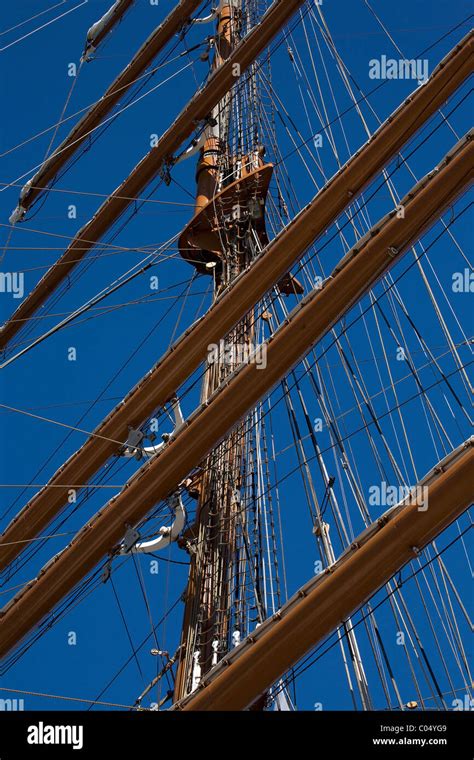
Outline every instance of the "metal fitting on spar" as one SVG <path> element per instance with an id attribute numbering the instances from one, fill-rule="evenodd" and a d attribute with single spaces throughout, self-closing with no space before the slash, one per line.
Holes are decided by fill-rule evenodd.
<path id="1" fill-rule="evenodd" d="M 170 438 L 174 436 L 183 425 L 185 421 L 183 416 L 178 398 L 176 396 L 172 401 L 172 407 L 174 416 L 175 426 L 171 433 L 162 434 L 162 443 L 155 446 L 142 446 L 141 442 L 147 438 L 153 440 L 154 436 L 146 434 L 139 429 L 129 428 L 129 435 L 119 455 L 130 458 L 135 457 L 138 461 L 144 458 L 151 458 L 160 452 L 168 442 Z"/>
<path id="2" fill-rule="evenodd" d="M 177 492 L 166 502 L 174 512 L 174 521 L 171 526 L 164 527 L 160 528 L 158 536 L 147 541 L 140 541 L 138 532 L 134 529 L 129 529 L 125 535 L 123 542 L 120 546 L 119 553 L 123 555 L 131 553 L 153 553 L 164 549 L 177 540 L 184 527 L 186 520 L 186 511 L 182 501 L 181 493 Z"/>

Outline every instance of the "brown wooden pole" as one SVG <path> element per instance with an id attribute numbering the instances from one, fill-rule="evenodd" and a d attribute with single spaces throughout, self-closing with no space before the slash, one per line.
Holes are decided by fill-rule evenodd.
<path id="1" fill-rule="evenodd" d="M 303 4 L 304 0 L 276 0 L 262 18 L 261 23 L 246 36 L 229 57 L 212 75 L 204 88 L 195 95 L 154 147 L 140 162 L 131 173 L 100 207 L 94 216 L 79 232 L 60 259 L 51 267 L 14 313 L 11 319 L 7 321 L 0 332 L 0 350 L 4 348 L 23 325 L 50 296 L 59 285 L 103 236 L 140 194 L 143 189 L 163 170 L 184 141 L 194 133 L 199 123 L 208 118 L 213 108 L 225 95 L 240 76 L 267 46 L 297 9 Z"/>
<path id="2" fill-rule="evenodd" d="M 312 588 L 305 587 L 275 616 L 267 621 L 212 671 L 204 679 L 202 687 L 177 707 L 186 710 L 243 710 L 276 682 L 309 651 L 351 615 L 425 546 L 462 514 L 474 500 L 474 449 L 472 438 L 463 448 L 452 464 L 439 464 L 429 485 L 426 511 L 421 510 L 416 503 L 409 504 L 373 524 L 369 538 L 355 540 L 353 549 L 320 576 Z"/>
<path id="3" fill-rule="evenodd" d="M 139 470 L 118 496 L 111 500 L 76 536 L 71 543 L 40 572 L 39 576 L 12 600 L 2 612 L 0 619 L 0 656 L 4 655 L 13 647 L 122 539 L 128 525 L 136 525 L 158 501 L 169 495 L 186 476 L 230 431 L 242 418 L 298 361 L 379 278 L 419 236 L 439 213 L 457 197 L 472 180 L 474 146 L 467 136 L 460 142 L 439 167 L 424 178 L 401 203 L 405 209 L 405 218 L 399 218 L 394 212 L 379 223 L 357 248 L 345 257 L 322 288 L 309 294 L 291 314 L 287 321 L 266 344 L 267 366 L 263 371 L 256 363 L 245 364 L 198 409 L 163 450 Z M 297 248 L 300 244 L 298 228 L 293 228 L 295 233 L 287 238 L 286 244 Z"/>
<path id="4" fill-rule="evenodd" d="M 180 647 L 177 660 L 174 688 L 174 701 L 187 694 L 187 682 L 192 661 L 191 655 L 197 652 L 203 673 L 210 669 L 212 661 L 212 643 L 219 616 L 218 608 L 225 608 L 229 595 L 225 592 L 226 582 L 216 566 L 223 566 L 225 557 L 229 551 L 230 535 L 224 536 L 218 526 L 223 524 L 230 525 L 231 502 L 227 493 L 216 494 L 215 466 L 217 460 L 225 478 L 229 478 L 229 472 L 238 477 L 231 463 L 236 457 L 236 440 L 238 436 L 235 430 L 229 438 L 223 440 L 220 445 L 210 453 L 202 466 L 203 471 L 196 508 L 196 538 L 201 537 L 199 552 L 191 556 L 187 586 L 183 596 L 184 608 Z M 209 126 L 201 152 L 196 175 L 196 197 L 195 214 L 199 213 L 217 193 L 222 155 L 228 152 L 228 147 L 220 138 L 220 124 L 215 127 Z M 217 68 L 228 58 L 235 46 L 238 35 L 237 3 L 221 3 L 217 16 L 217 28 L 213 69 Z M 201 401 L 207 400 L 224 375 L 231 374 L 232 368 L 218 362 L 207 365 L 201 387 Z M 224 122 L 218 111 L 225 110 L 230 93 L 226 96 L 216 107 L 213 114 L 219 122 Z M 214 301 L 219 289 L 230 284 L 221 273 L 214 283 Z M 238 326 L 227 339 L 232 344 L 243 330 Z M 216 585 L 221 588 L 221 600 L 216 604 Z M 194 638 L 198 622 L 200 630 L 199 641 Z M 244 257 L 240 256 L 240 271 L 244 268 Z M 220 636 L 223 640 L 226 636 L 221 629 Z M 220 214 L 216 209 L 216 223 Z M 220 254 L 224 256 L 225 251 L 221 249 Z"/>
<path id="5" fill-rule="evenodd" d="M 215 303 L 204 317 L 192 326 L 95 430 L 93 435 L 55 474 L 48 485 L 32 498 L 14 519 L 0 537 L 0 571 L 26 547 L 20 542 L 32 538 L 45 528 L 67 501 L 68 484 L 85 484 L 120 447 L 127 437 L 129 426 L 138 427 L 159 407 L 168 401 L 182 384 L 199 366 L 206 356 L 207 347 L 223 338 L 235 325 L 301 257 L 306 249 L 342 212 L 391 157 L 463 80 L 471 68 L 470 56 L 474 38 L 471 34 L 453 50 L 433 73 L 429 81 L 415 92 L 380 128 L 373 137 L 335 176 L 289 226 L 278 236 L 243 274 L 239 276 Z M 292 240 L 298 228 L 298 247 L 286 245 L 288 239 Z"/>
<path id="6" fill-rule="evenodd" d="M 77 151 L 89 135 L 103 120 L 138 78 L 143 74 L 157 56 L 180 30 L 203 0 L 181 0 L 160 25 L 151 34 L 126 67 L 115 79 L 100 99 L 79 121 L 32 178 L 31 185 L 20 201 L 22 207 L 27 211 L 35 200 L 41 195 L 60 170 Z"/>

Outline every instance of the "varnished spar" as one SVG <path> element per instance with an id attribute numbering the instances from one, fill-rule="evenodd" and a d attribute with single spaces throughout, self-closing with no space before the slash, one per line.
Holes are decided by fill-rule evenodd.
<path id="1" fill-rule="evenodd" d="M 177 705 L 174 709 L 195 710 L 243 710 L 274 684 L 311 649 L 333 631 L 409 561 L 416 558 L 422 549 L 469 507 L 474 498 L 474 440 L 470 439 L 436 465 L 420 485 L 427 490 L 427 510 L 414 500 L 409 499 L 385 513 L 359 536 L 336 563 L 310 581 L 280 610 L 261 625 L 237 648 L 228 654 L 202 681 L 199 689 Z"/>
<path id="2" fill-rule="evenodd" d="M 276 0 L 264 15 L 261 21 L 241 42 L 225 62 L 217 69 L 203 88 L 199 90 L 158 142 L 100 207 L 91 220 L 84 225 L 62 256 L 45 274 L 0 331 L 0 350 L 4 349 L 25 323 L 50 296 L 58 286 L 62 282 L 135 200 L 146 186 L 162 171 L 166 173 L 175 153 L 186 139 L 191 137 L 199 125 L 207 120 L 212 110 L 249 66 L 268 45 L 298 8 L 303 4 L 304 0 Z"/>
<path id="3" fill-rule="evenodd" d="M 290 315 L 287 321 L 266 344 L 267 364 L 265 371 L 260 371 L 254 362 L 243 364 L 226 383 L 216 390 L 205 405 L 199 408 L 159 454 L 142 468 L 128 483 L 122 492 L 108 503 L 77 535 L 71 543 L 41 571 L 39 575 L 2 610 L 0 630 L 0 656 L 5 655 L 119 542 L 129 525 L 136 525 L 158 501 L 166 496 L 276 383 L 347 311 L 393 264 L 447 206 L 453 202 L 472 182 L 474 147 L 470 135 L 461 141 L 437 168 L 420 182 L 401 202 L 405 209 L 404 219 L 394 211 L 379 222 L 337 266 L 322 288 L 311 292 Z M 295 224 L 286 234 L 285 245 L 296 250 L 301 244 L 299 227 Z M 434 509 L 426 512 L 426 531 L 436 526 Z"/>
<path id="4" fill-rule="evenodd" d="M 158 408 L 168 401 L 190 374 L 196 370 L 205 357 L 209 344 L 218 342 L 277 281 L 300 259 L 307 247 L 332 223 L 417 130 L 455 90 L 471 70 L 473 37 L 470 33 L 441 63 L 424 86 L 418 88 L 379 129 L 370 140 L 342 168 L 313 200 L 269 246 L 214 304 L 205 316 L 189 329 L 96 429 L 91 437 L 55 474 L 48 485 L 32 498 L 14 519 L 0 537 L 0 570 L 13 560 L 25 546 L 25 542 L 44 529 L 67 502 L 68 484 L 86 483 L 94 474 L 120 447 L 127 437 L 129 425 L 137 429 Z M 286 246 L 287 235 L 293 239 L 296 231 L 299 246 Z"/>
<path id="5" fill-rule="evenodd" d="M 73 128 L 51 155 L 23 188 L 15 214 L 15 218 L 21 218 L 31 206 L 42 194 L 61 169 L 79 149 L 85 140 L 112 110 L 119 100 L 124 97 L 129 89 L 147 69 L 154 59 L 189 20 L 190 16 L 201 4 L 202 0 L 180 0 L 163 22 L 151 34 L 126 67 L 115 79 L 104 94 Z M 101 38 L 106 31 L 102 29 Z M 107 29 L 111 28 L 109 23 Z"/>

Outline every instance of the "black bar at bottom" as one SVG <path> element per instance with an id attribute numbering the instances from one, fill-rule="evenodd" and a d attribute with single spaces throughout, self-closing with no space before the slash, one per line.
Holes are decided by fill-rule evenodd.
<path id="1" fill-rule="evenodd" d="M 445 712 L 297 712 L 187 713 L 146 711 L 140 712 L 35 712 L 0 712 L 0 760 L 18 760 L 24 757 L 52 758 L 83 757 L 129 758 L 135 760 L 138 753 L 149 757 L 177 750 L 179 754 L 215 748 L 216 754 L 235 752 L 254 755 L 257 742 L 268 753 L 274 747 L 279 755 L 285 754 L 284 746 L 292 752 L 292 760 L 310 753 L 312 758 L 330 752 L 337 758 L 350 757 L 355 751 L 362 756 L 438 758 L 443 757 L 471 760 L 474 756 L 472 744 L 473 715 L 471 711 Z M 235 740 L 243 742 L 239 750 Z"/>

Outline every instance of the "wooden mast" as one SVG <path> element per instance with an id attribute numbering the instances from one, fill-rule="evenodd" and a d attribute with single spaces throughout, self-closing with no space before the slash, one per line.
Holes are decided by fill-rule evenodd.
<path id="1" fill-rule="evenodd" d="M 2 534 L 0 538 L 0 570 L 21 553 L 27 541 L 43 530 L 67 502 L 69 484 L 85 484 L 104 463 L 118 451 L 127 438 L 129 425 L 137 429 L 158 408 L 168 401 L 190 374 L 195 371 L 205 357 L 208 345 L 219 341 L 304 253 L 306 247 L 326 229 L 417 130 L 456 89 L 470 72 L 474 37 L 471 33 L 448 54 L 423 87 L 419 87 L 382 125 L 367 144 L 359 150 L 291 224 L 288 231 L 301 227 L 301 245 L 296 248 L 285 244 L 287 229 L 282 232 L 232 285 L 215 302 L 206 315 L 185 333 L 98 427 L 87 441 L 56 473 L 47 485 L 27 503 Z"/>
<path id="2" fill-rule="evenodd" d="M 234 495 L 241 488 L 241 465 L 245 452 L 245 427 L 242 422 L 207 458 L 202 467 L 202 476 L 198 479 L 196 523 L 193 529 L 196 540 L 196 551 L 192 554 L 185 602 L 182 632 L 174 694 L 175 702 L 198 686 L 201 675 L 207 673 L 227 650 L 228 639 L 229 581 L 236 549 L 235 520 L 239 504 Z M 242 245 L 233 246 L 232 254 L 227 248 L 229 241 L 224 238 L 223 209 L 216 213 L 216 200 L 224 174 L 234 172 L 238 157 L 231 156 L 225 138 L 229 125 L 229 111 L 232 95 L 231 90 L 212 112 L 212 123 L 207 129 L 196 175 L 197 185 L 195 220 L 194 246 L 206 256 L 213 277 L 215 299 L 249 263 L 248 253 Z M 241 1 L 222 2 L 218 10 L 214 68 L 219 68 L 230 56 L 238 39 L 241 23 Z M 201 394 L 201 403 L 207 403 L 222 382 L 239 364 L 237 358 L 229 363 L 224 356 L 213 356 L 207 363 Z M 251 350 L 254 332 L 251 315 L 247 315 L 226 338 L 226 344 L 233 349 L 244 346 Z M 222 230 L 211 245 L 213 228 Z M 211 219 L 205 212 L 211 206 Z"/>
<path id="3" fill-rule="evenodd" d="M 197 527 L 199 551 L 192 556 L 181 644 L 169 666 L 179 660 L 174 697 L 178 710 L 237 710 L 251 707 L 287 670 L 362 604 L 472 503 L 473 438 L 440 462 L 421 483 L 429 486 L 429 512 L 408 500 L 385 514 L 366 530 L 321 577 L 312 579 L 272 618 L 234 650 L 223 655 L 219 645 L 230 637 L 226 608 L 229 603 L 228 566 L 236 547 L 231 518 L 240 507 L 234 496 L 240 485 L 240 468 L 245 449 L 244 415 L 286 370 L 379 278 L 447 205 L 453 202 L 472 180 L 473 148 L 469 134 L 448 155 L 442 165 L 416 186 L 402 203 L 410 213 L 403 231 L 392 214 L 387 215 L 342 259 L 320 292 L 311 292 L 269 342 L 269 372 L 265 379 L 255 376 L 254 368 L 218 358 L 208 362 L 201 394 L 202 405 L 159 457 L 137 473 L 117 499 L 113 499 L 56 558 L 1 611 L 0 654 L 7 652 L 67 591 L 67 586 L 93 567 L 105 545 L 101 529 L 109 542 L 117 537 L 121 518 L 107 522 L 112 510 L 123 508 L 122 521 L 127 518 L 132 525 L 151 499 L 160 499 L 172 489 L 171 483 L 182 486 L 180 475 L 206 457 L 201 478 L 192 482 L 198 493 Z M 198 169 L 195 215 L 186 233 L 203 256 L 199 265 L 212 271 L 215 283 L 215 304 L 250 265 L 250 255 L 243 239 L 230 249 L 221 238 L 216 246 L 215 226 L 220 227 L 225 210 L 208 213 L 216 197 L 224 199 L 223 176 L 231 166 L 240 183 L 245 174 L 257 176 L 257 184 L 249 184 L 251 195 L 259 183 L 264 160 L 258 151 L 251 157 L 233 156 L 221 135 L 229 98 L 227 93 L 209 115 Z M 232 54 L 237 36 L 239 0 L 224 0 L 219 6 L 214 69 L 221 69 Z M 284 253 L 295 262 L 316 233 L 309 214 L 266 252 L 266 264 L 270 272 L 268 251 Z M 254 347 L 254 319 L 251 311 L 220 333 L 230 344 Z M 283 272 L 281 255 L 270 275 L 273 285 Z M 124 7 L 134 0 L 123 0 Z"/>
<path id="4" fill-rule="evenodd" d="M 122 538 L 128 525 L 136 525 L 160 499 L 165 498 L 214 447 L 309 349 L 378 279 L 448 205 L 472 182 L 474 145 L 468 135 L 446 158 L 443 163 L 420 182 L 402 202 L 406 210 L 405 219 L 398 218 L 395 211 L 382 220 L 339 264 L 323 288 L 311 292 L 292 313 L 287 322 L 266 344 L 267 366 L 263 373 L 253 363 L 243 364 L 228 382 L 215 392 L 207 405 L 200 407 L 162 451 L 146 464 L 128 483 L 124 490 L 99 512 L 77 535 L 71 544 L 45 566 L 35 580 L 31 582 L 0 612 L 0 657 L 4 655 L 18 643 Z M 283 245 L 299 245 L 297 228 L 294 238 L 288 230 Z M 426 514 L 428 521 L 433 511 L 429 509 Z"/>

